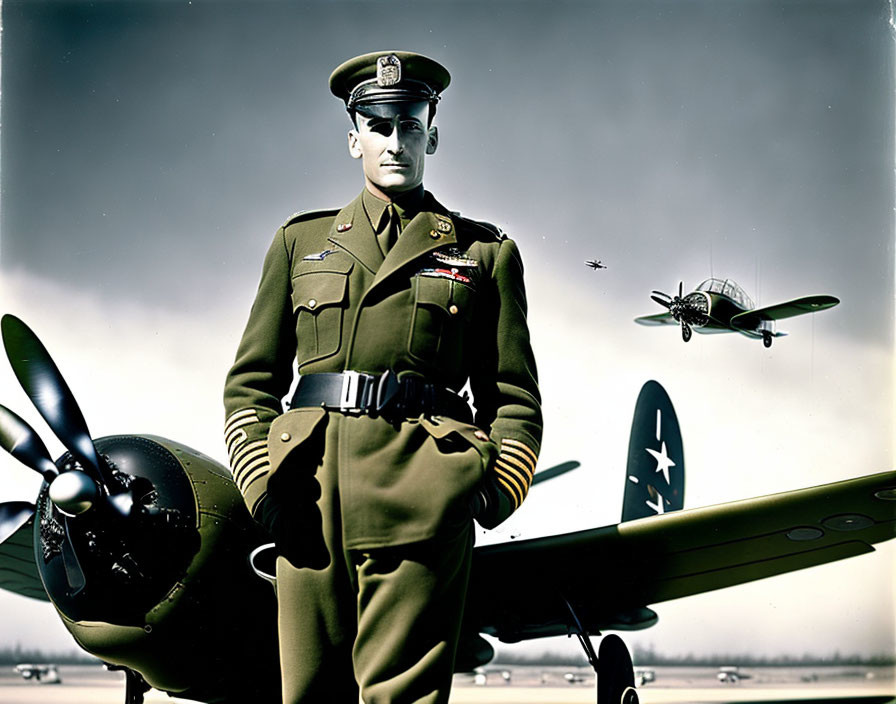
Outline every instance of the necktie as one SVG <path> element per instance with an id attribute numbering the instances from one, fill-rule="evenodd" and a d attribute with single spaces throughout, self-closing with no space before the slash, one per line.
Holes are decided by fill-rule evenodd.
<path id="1" fill-rule="evenodd" d="M 389 222 L 377 236 L 377 238 L 380 248 L 384 255 L 388 254 L 389 250 L 394 246 L 400 232 L 400 218 L 393 205 L 389 204 L 387 211 L 389 215 Z"/>

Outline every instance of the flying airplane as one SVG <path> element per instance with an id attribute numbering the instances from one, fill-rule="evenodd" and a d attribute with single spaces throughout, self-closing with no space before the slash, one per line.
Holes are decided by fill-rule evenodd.
<path id="1" fill-rule="evenodd" d="M 79 647 L 126 673 L 126 703 L 139 704 L 150 686 L 179 697 L 215 703 L 280 701 L 274 590 L 254 573 L 246 556 L 265 554 L 266 537 L 250 517 L 226 467 L 184 444 L 154 435 L 117 435 L 93 439 L 75 398 L 43 344 L 21 320 L 7 314 L 0 322 L 6 355 L 27 396 L 68 451 L 54 462 L 37 433 L 19 416 L 0 405 L 0 447 L 45 478 L 35 504 L 19 501 L 0 504 L 0 588 L 50 602 Z M 679 427 L 670 399 L 657 381 L 646 382 L 636 402 L 626 472 L 621 524 L 475 548 L 457 664 L 458 671 L 473 671 L 491 661 L 495 652 L 483 633 L 507 642 L 575 633 L 596 673 L 598 704 L 635 704 L 638 700 L 631 657 L 618 634 L 603 635 L 596 653 L 590 636 L 649 627 L 657 621 L 654 604 L 872 552 L 874 544 L 896 536 L 896 472 L 891 471 L 802 490 L 684 511 L 684 459 Z"/>
<path id="2" fill-rule="evenodd" d="M 787 333 L 775 332 L 775 321 L 786 318 L 831 308 L 840 302 L 838 298 L 828 295 L 818 295 L 803 297 L 774 305 L 758 308 L 740 286 L 730 279 L 723 280 L 711 278 L 701 283 L 693 292 L 683 296 L 682 282 L 675 297 L 659 291 L 652 291 L 651 299 L 666 308 L 667 312 L 637 317 L 635 322 L 645 325 L 680 325 L 682 337 L 685 342 L 690 341 L 693 329 L 703 334 L 712 333 L 738 332 L 748 337 L 762 340 L 766 348 L 771 346 L 774 338 L 783 336 Z"/>
<path id="3" fill-rule="evenodd" d="M 600 269 L 606 269 L 607 267 L 602 264 L 601 260 L 586 260 L 585 263 L 587 266 L 595 270 Z"/>

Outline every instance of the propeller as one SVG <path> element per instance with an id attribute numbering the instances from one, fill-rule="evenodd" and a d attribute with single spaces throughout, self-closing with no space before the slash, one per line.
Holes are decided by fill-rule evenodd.
<path id="1" fill-rule="evenodd" d="M 677 294 L 673 297 L 661 291 L 655 290 L 651 292 L 651 299 L 669 310 L 669 312 L 675 321 L 680 323 L 684 329 L 689 323 L 693 323 L 691 314 L 699 314 L 699 311 L 693 308 L 691 304 L 683 297 L 683 282 L 680 281 Z"/>
<path id="2" fill-rule="evenodd" d="M 101 486 L 109 487 L 111 476 L 104 476 L 108 471 L 107 465 L 101 460 L 91 439 L 85 420 L 69 388 L 45 347 L 26 324 L 14 316 L 7 314 L 0 321 L 4 346 L 15 375 L 41 415 L 63 444 L 81 465 L 86 473 Z"/>
<path id="3" fill-rule="evenodd" d="M 60 474 L 41 438 L 24 420 L 4 406 L 0 405 L 0 446 L 23 464 L 41 474 L 47 482 L 51 482 Z"/>
<path id="4" fill-rule="evenodd" d="M 34 513 L 35 505 L 24 501 L 13 501 L 0 504 L 0 545 L 4 542 L 28 521 Z"/>

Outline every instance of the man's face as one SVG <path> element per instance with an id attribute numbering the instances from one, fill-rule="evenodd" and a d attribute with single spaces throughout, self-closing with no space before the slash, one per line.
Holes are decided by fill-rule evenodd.
<path id="1" fill-rule="evenodd" d="M 438 136 L 436 127 L 427 127 L 429 106 L 426 102 L 410 103 L 378 104 L 369 114 L 358 113 L 356 117 L 357 127 L 349 132 L 348 139 L 351 157 L 361 159 L 366 184 L 371 191 L 387 196 L 412 190 L 421 184 L 423 179 L 425 155 L 435 153 L 438 142 Z"/>

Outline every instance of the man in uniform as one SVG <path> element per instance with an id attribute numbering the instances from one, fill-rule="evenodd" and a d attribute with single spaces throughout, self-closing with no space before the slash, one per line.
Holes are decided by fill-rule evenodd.
<path id="1" fill-rule="evenodd" d="M 495 227 L 451 213 L 422 188 L 424 158 L 438 147 L 438 131 L 432 124 L 439 96 L 450 80 L 445 67 L 422 55 L 399 51 L 368 54 L 346 61 L 331 74 L 330 91 L 345 101 L 353 126 L 348 136 L 349 153 L 363 164 L 364 190 L 344 209 L 297 213 L 279 229 L 265 259 L 260 286 L 225 389 L 226 441 L 234 477 L 252 513 L 276 541 L 280 647 L 284 702 L 375 702 L 447 702 L 471 561 L 474 517 L 485 527 L 496 526 L 521 504 L 532 480 L 542 432 L 540 399 L 527 326 L 522 264 L 515 244 Z M 280 402 L 292 385 L 294 360 L 301 375 L 286 414 Z M 476 417 L 460 390 L 469 381 Z"/>

